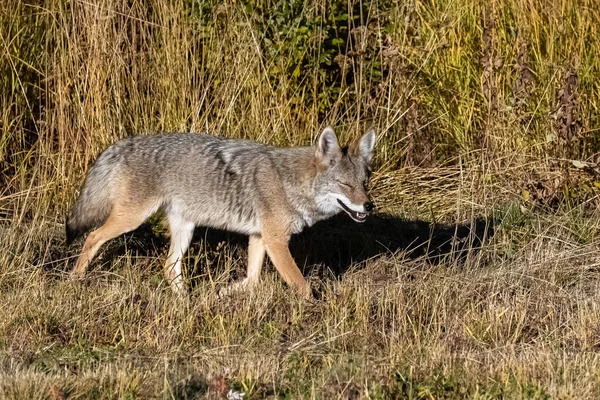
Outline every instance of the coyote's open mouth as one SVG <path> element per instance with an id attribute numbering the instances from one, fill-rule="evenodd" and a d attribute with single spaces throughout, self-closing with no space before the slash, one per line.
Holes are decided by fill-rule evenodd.
<path id="1" fill-rule="evenodd" d="M 363 213 L 354 211 L 347 207 L 342 201 L 338 199 L 338 202 L 346 213 L 355 221 L 358 222 L 363 222 L 367 219 L 365 218 L 371 213 Z"/>

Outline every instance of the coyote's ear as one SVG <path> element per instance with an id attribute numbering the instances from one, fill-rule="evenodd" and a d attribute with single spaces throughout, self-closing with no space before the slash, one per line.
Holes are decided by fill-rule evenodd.
<path id="1" fill-rule="evenodd" d="M 321 134 L 319 138 L 317 147 L 316 156 L 319 161 L 324 165 L 329 166 L 335 164 L 336 161 L 338 161 L 341 155 L 341 150 L 339 146 L 337 138 L 334 131 L 331 127 L 326 127 Z"/>
<path id="2" fill-rule="evenodd" d="M 370 165 L 372 161 L 373 156 L 373 152 L 375 145 L 376 137 L 375 130 L 371 129 L 364 135 L 363 135 L 359 142 L 359 152 L 360 156 L 364 159 L 366 163 Z"/>

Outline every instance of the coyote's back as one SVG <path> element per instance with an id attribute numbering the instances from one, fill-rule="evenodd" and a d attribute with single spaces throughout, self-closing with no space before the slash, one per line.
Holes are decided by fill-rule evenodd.
<path id="1" fill-rule="evenodd" d="M 90 171 L 81 191 L 80 197 L 70 212 L 67 221 L 67 236 L 68 242 L 88 230 L 99 226 L 106 221 L 115 201 L 132 205 L 150 205 L 153 212 L 163 207 L 167 213 L 172 209 L 176 209 L 192 220 L 196 220 L 208 226 L 232 230 L 247 234 L 256 231 L 257 220 L 255 210 L 256 192 L 253 188 L 255 176 L 251 173 L 256 171 L 272 149 L 253 141 L 226 139 L 208 135 L 190 134 L 164 134 L 148 136 L 140 136 L 124 139 L 107 149 L 98 159 Z"/>

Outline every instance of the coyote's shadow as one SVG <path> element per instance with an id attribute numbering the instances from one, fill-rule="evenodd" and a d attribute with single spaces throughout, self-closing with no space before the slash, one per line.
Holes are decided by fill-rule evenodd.
<path id="1" fill-rule="evenodd" d="M 434 224 L 419 220 L 408 220 L 384 214 L 372 215 L 365 223 L 356 223 L 344 214 L 318 223 L 299 234 L 292 237 L 290 244 L 291 253 L 299 266 L 306 274 L 316 266 L 326 267 L 335 275 L 341 275 L 353 265 L 379 256 L 403 251 L 406 258 L 414 259 L 421 257 L 429 263 L 436 264 L 444 260 L 461 260 L 470 252 L 475 253 L 494 233 L 494 225 L 491 219 L 479 218 L 468 224 Z M 219 244 L 225 242 L 245 250 L 248 243 L 247 236 L 211 229 L 197 228 L 194 237 L 194 243 L 202 242 L 209 249 L 218 248 Z"/>
<path id="2" fill-rule="evenodd" d="M 299 265 L 309 266 L 317 264 L 324 264 L 336 275 L 344 273 L 350 266 L 379 256 L 403 251 L 405 257 L 412 259 L 420 257 L 433 265 L 445 260 L 461 260 L 470 252 L 476 252 L 486 240 L 493 236 L 493 223 L 490 219 L 479 218 L 468 224 L 434 224 L 419 220 L 406 220 L 385 214 L 373 215 L 361 225 L 351 221 L 345 214 L 317 224 L 294 238 L 291 243 L 291 249 Z"/>
<path id="3" fill-rule="evenodd" d="M 494 228 L 492 220 L 483 218 L 476 219 L 471 224 L 434 224 L 419 220 L 408 220 L 384 214 L 373 215 L 363 223 L 356 223 L 344 214 L 318 223 L 291 238 L 290 250 L 300 269 L 309 274 L 316 271 L 320 274 L 325 268 L 336 276 L 341 275 L 352 266 L 367 260 L 402 251 L 404 257 L 411 259 L 421 257 L 430 264 L 436 264 L 442 261 L 461 260 L 470 252 L 476 252 L 486 240 L 493 236 Z M 234 253 L 234 257 L 245 260 L 234 272 L 232 279 L 237 279 L 245 275 L 246 256 L 248 237 L 230 232 L 199 227 L 195 231 L 188 255 L 193 257 L 207 251 L 215 255 L 223 251 L 223 243 L 227 243 Z M 110 247 L 101 258 L 114 257 L 132 250 L 136 254 L 160 255 L 166 256 L 169 240 L 167 236 L 155 233 L 152 224 L 145 224 Z M 205 259 L 196 265 L 203 270 L 215 268 L 219 257 L 207 257 L 199 255 Z"/>

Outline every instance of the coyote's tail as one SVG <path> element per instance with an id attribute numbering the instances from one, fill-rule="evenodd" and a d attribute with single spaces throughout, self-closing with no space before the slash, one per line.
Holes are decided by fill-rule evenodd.
<path id="1" fill-rule="evenodd" d="M 66 240 L 67 244 L 71 243 L 77 238 L 89 230 L 97 227 L 104 223 L 110 214 L 112 208 L 111 193 L 113 176 L 116 165 L 114 164 L 110 165 L 110 157 L 105 158 L 101 156 L 90 170 L 82 188 L 80 195 L 76 202 L 70 210 L 66 219 Z"/>

